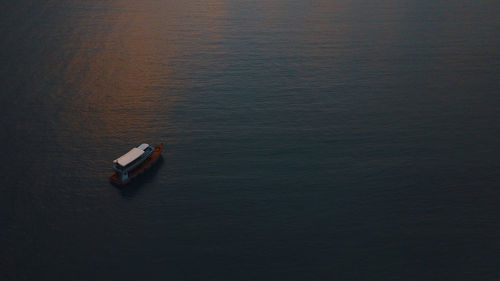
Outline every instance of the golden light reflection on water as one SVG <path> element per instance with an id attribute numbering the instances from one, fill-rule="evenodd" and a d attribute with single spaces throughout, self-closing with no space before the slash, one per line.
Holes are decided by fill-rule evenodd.
<path id="1" fill-rule="evenodd" d="M 148 139 L 160 129 L 168 128 L 168 112 L 173 103 L 178 97 L 169 92 L 169 86 L 173 83 L 179 84 L 173 59 L 197 48 L 196 40 L 218 40 L 217 24 L 211 25 L 212 20 L 221 16 L 221 3 L 217 1 L 209 1 L 197 4 L 169 3 L 157 1 L 129 1 L 117 3 L 98 12 L 91 11 L 92 15 L 76 17 L 80 20 L 73 24 L 77 26 L 61 52 L 69 53 L 64 72 L 65 92 L 56 93 L 68 100 L 59 114 L 59 122 L 64 122 L 66 130 L 61 131 L 61 138 L 70 134 L 89 141 L 99 143 L 114 142 L 134 143 Z M 186 42 L 184 36 L 194 36 L 200 38 L 188 38 L 194 43 Z M 218 45 L 211 44 L 215 49 Z"/>
<path id="2" fill-rule="evenodd" d="M 76 32 L 67 47 L 73 50 L 78 50 L 68 63 L 65 79 L 69 84 L 69 88 L 77 93 L 67 93 L 73 97 L 67 110 L 62 117 L 75 134 L 89 138 L 128 136 L 132 138 L 137 135 L 144 134 L 150 122 L 161 92 L 149 90 L 149 87 L 160 64 L 159 59 L 168 59 L 168 52 L 165 57 L 160 58 L 156 48 L 155 39 L 160 36 L 151 26 L 152 22 L 143 11 L 133 13 L 122 7 L 105 12 L 101 17 L 109 20 L 103 24 L 113 25 L 110 30 L 87 24 L 92 18 L 82 20 L 80 24 L 84 29 Z M 161 72 L 168 76 L 169 70 L 163 68 Z"/>

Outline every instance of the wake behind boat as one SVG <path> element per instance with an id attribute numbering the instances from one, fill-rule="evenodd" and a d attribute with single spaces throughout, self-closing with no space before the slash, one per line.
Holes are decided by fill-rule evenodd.
<path id="1" fill-rule="evenodd" d="M 153 147 L 146 143 L 144 143 L 136 147 L 132 148 L 130 151 L 118 158 L 113 161 L 113 169 L 116 172 L 109 176 L 109 180 L 113 183 L 119 185 L 123 185 L 127 183 L 134 178 L 149 168 L 158 161 L 163 151 L 163 145 L 162 143 L 154 147 Z"/>

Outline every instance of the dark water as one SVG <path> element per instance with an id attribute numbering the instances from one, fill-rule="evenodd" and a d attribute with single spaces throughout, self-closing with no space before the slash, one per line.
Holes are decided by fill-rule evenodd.
<path id="1" fill-rule="evenodd" d="M 294 1 L 44 0 L 26 0 L 0 4 L 1 83 L 0 280 L 500 280 L 500 4 L 495 1 L 347 1 Z M 112 159 L 143 141 L 166 144 L 164 159 L 155 169 L 121 191 L 106 182 Z"/>

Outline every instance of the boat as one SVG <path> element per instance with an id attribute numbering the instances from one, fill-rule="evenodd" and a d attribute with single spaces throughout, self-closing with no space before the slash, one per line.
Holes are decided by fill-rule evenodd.
<path id="1" fill-rule="evenodd" d="M 124 185 L 148 169 L 156 163 L 161 156 L 163 149 L 163 144 L 161 143 L 155 147 L 152 146 L 146 143 L 142 143 L 142 144 L 131 149 L 130 151 L 113 161 L 113 169 L 115 172 L 109 176 L 109 180 L 116 185 Z"/>

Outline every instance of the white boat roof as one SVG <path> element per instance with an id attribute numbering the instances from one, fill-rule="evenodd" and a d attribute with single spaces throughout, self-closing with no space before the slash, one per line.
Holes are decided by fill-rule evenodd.
<path id="1" fill-rule="evenodd" d="M 136 148 L 138 148 L 142 150 L 143 150 L 149 147 L 149 144 L 146 143 L 142 143 L 141 145 Z"/>
<path id="2" fill-rule="evenodd" d="M 129 164 L 133 161 L 135 160 L 143 154 L 144 154 L 144 150 L 137 148 L 132 148 L 131 150 L 122 156 L 112 162 L 117 163 L 124 167 Z"/>

